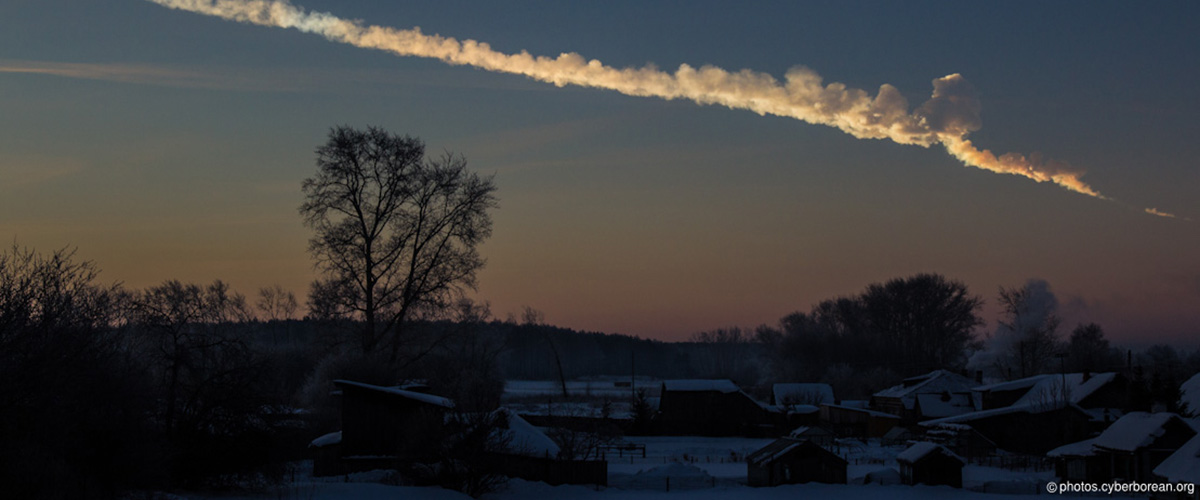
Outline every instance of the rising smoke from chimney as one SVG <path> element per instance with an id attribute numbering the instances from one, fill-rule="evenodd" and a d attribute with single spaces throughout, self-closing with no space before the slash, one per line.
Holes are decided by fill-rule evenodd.
<path id="1" fill-rule="evenodd" d="M 632 96 L 690 100 L 703 105 L 715 105 L 792 118 L 810 123 L 830 126 L 861 139 L 887 139 L 900 144 L 928 147 L 939 144 L 964 164 L 992 172 L 1022 176 L 1038 182 L 1051 182 L 1068 190 L 1101 199 L 1109 199 L 1081 180 L 1084 171 L 1061 162 L 1043 160 L 1039 155 L 997 154 L 976 147 L 966 136 L 981 127 L 980 103 L 972 86 L 958 73 L 933 80 L 932 98 L 909 112 L 909 104 L 896 87 L 884 83 L 875 95 L 834 82 L 826 84 L 820 75 L 805 67 L 792 67 L 781 81 L 771 75 L 744 69 L 734 72 L 708 65 L 697 68 L 684 64 L 670 74 L 651 65 L 639 68 L 614 68 L 574 53 L 563 53 L 556 57 L 534 56 L 526 52 L 507 54 L 493 50 L 487 43 L 425 34 L 418 28 L 402 29 L 370 25 L 320 12 L 308 12 L 283 0 L 148 0 L 166 7 L 215 16 L 234 21 L 274 27 L 291 28 L 357 47 L 381 50 L 401 56 L 434 58 L 453 65 L 465 65 L 496 72 L 515 74 L 560 86 L 571 85 L 612 90 Z M 1152 208 L 1143 212 L 1164 217 L 1175 216 Z"/>

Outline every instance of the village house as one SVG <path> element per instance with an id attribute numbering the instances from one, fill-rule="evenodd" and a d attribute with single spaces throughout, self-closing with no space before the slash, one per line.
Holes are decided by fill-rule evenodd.
<path id="1" fill-rule="evenodd" d="M 1115 480 L 1148 482 L 1154 480 L 1155 469 L 1198 434 L 1190 423 L 1173 413 L 1158 413 L 1132 412 L 1121 417 L 1097 437 L 1068 444 L 1049 451 L 1046 456 L 1055 460 L 1056 475 L 1064 480 L 1078 481 L 1105 482 Z M 1163 472 L 1176 472 L 1177 469 L 1167 468 Z"/>
<path id="2" fill-rule="evenodd" d="M 832 387 L 828 384 L 820 383 L 777 383 L 772 386 L 772 397 L 770 403 L 781 411 L 785 418 L 787 427 L 818 425 L 820 413 L 819 404 L 837 404 Z"/>
<path id="3" fill-rule="evenodd" d="M 943 423 L 925 429 L 925 439 L 945 446 L 959 456 L 969 461 L 995 455 L 997 448 L 996 444 L 969 425 L 958 423 Z"/>
<path id="4" fill-rule="evenodd" d="M 918 395 L 937 395 L 926 400 L 926 406 L 933 406 L 935 401 L 939 403 L 933 412 L 947 417 L 948 408 L 961 407 L 964 401 L 973 410 L 973 406 L 970 398 L 971 390 L 977 383 L 971 379 L 959 374 L 945 370 L 936 370 L 929 373 L 905 379 L 901 384 L 876 392 L 870 399 L 870 409 L 899 416 L 905 426 L 936 416 L 920 414 Z"/>
<path id="5" fill-rule="evenodd" d="M 487 463 L 490 470 L 502 475 L 555 485 L 566 484 L 586 484 L 607 485 L 607 462 L 603 460 L 564 460 L 559 446 L 549 436 L 514 412 L 506 408 L 500 408 L 492 413 L 492 419 L 496 423 L 495 438 L 503 448 L 492 452 Z"/>
<path id="6" fill-rule="evenodd" d="M 827 447 L 833 445 L 836 436 L 831 432 L 821 427 L 813 426 L 800 426 L 793 430 L 788 435 L 789 438 L 807 440 L 812 442 L 820 446 Z"/>
<path id="7" fill-rule="evenodd" d="M 962 488 L 962 470 L 965 464 L 963 459 L 945 447 L 931 442 L 917 442 L 899 454 L 897 458 L 902 483 L 908 485 L 922 484 L 933 485 L 947 485 L 957 488 Z"/>
<path id="8" fill-rule="evenodd" d="M 1068 402 L 1082 408 L 1098 420 L 1103 421 L 1106 409 L 1109 415 L 1119 415 L 1129 407 L 1127 378 L 1117 373 L 1083 373 L 1046 374 L 1005 382 L 980 386 L 974 389 L 981 411 L 1007 407 Z"/>
<path id="9" fill-rule="evenodd" d="M 656 425 L 662 434 L 675 435 L 723 436 L 740 435 L 747 436 L 768 435 L 776 432 L 775 412 L 766 405 L 755 400 L 729 380 L 667 380 L 662 383 Z"/>
<path id="10" fill-rule="evenodd" d="M 957 424 L 968 425 L 998 448 L 1011 452 L 1038 455 L 1067 443 L 1078 441 L 1090 435 L 1092 417 L 1078 406 L 1067 403 L 1053 404 L 1030 404 L 973 412 L 955 416 L 921 422 L 920 426 L 926 429 L 944 428 L 944 424 Z"/>
<path id="11" fill-rule="evenodd" d="M 847 460 L 808 440 L 788 438 L 780 438 L 747 456 L 747 478 L 749 486 L 774 486 L 785 484 L 816 482 L 838 484 L 845 484 L 847 476 Z"/>
<path id="12" fill-rule="evenodd" d="M 918 440 L 919 434 L 906 427 L 895 426 L 881 437 L 881 443 L 885 446 L 906 446 L 912 441 Z"/>
<path id="13" fill-rule="evenodd" d="M 772 385 L 772 397 L 771 404 L 778 406 L 808 405 L 817 406 L 821 404 L 833 404 L 837 402 L 831 385 L 823 383 L 778 383 Z"/>
<path id="14" fill-rule="evenodd" d="M 900 424 L 901 420 L 899 416 L 847 404 L 836 405 L 828 404 L 822 404 L 820 408 L 821 421 L 823 426 L 827 427 L 840 436 L 855 437 L 881 437 Z"/>
<path id="15" fill-rule="evenodd" d="M 1159 480 L 1175 483 L 1190 483 L 1195 484 L 1200 483 L 1200 434 L 1191 439 L 1159 464 L 1153 471 L 1155 477 Z M 1193 490 L 1191 498 L 1200 497 L 1200 493 Z M 1184 495 L 1176 495 L 1181 498 L 1190 498 Z"/>
<path id="16" fill-rule="evenodd" d="M 345 380 L 335 380 L 334 384 L 341 399 L 341 431 L 319 437 L 309 445 L 315 450 L 314 475 L 334 475 L 357 471 L 391 467 L 403 462 L 417 461 L 429 457 L 432 450 L 437 450 L 445 436 L 445 420 L 447 412 L 454 408 L 454 403 L 446 398 L 394 387 L 386 387 Z"/>

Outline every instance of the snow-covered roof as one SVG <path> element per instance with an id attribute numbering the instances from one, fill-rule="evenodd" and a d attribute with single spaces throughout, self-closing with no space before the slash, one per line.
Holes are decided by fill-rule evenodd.
<path id="1" fill-rule="evenodd" d="M 774 403 L 778 405 L 791 404 L 798 404 L 817 405 L 823 403 L 835 403 L 834 391 L 829 384 L 819 383 L 779 383 L 773 385 L 772 389 L 774 398 Z"/>
<path id="2" fill-rule="evenodd" d="M 684 379 L 680 380 L 666 380 L 662 382 L 665 391 L 693 392 L 713 391 L 723 393 L 731 393 L 740 391 L 737 385 L 730 380 L 726 379 Z"/>
<path id="3" fill-rule="evenodd" d="M 443 397 L 400 389 L 392 387 L 386 387 L 345 380 L 334 380 L 333 383 L 339 386 L 350 386 L 407 398 L 427 404 L 447 408 L 454 408 L 455 404 L 452 400 Z"/>
<path id="4" fill-rule="evenodd" d="M 789 434 L 790 438 L 804 439 L 810 436 L 823 436 L 832 435 L 832 433 L 820 427 L 805 426 L 801 426 L 792 430 Z"/>
<path id="5" fill-rule="evenodd" d="M 846 410 L 865 413 L 871 416 L 894 419 L 900 419 L 899 416 L 883 412 L 871 410 L 859 407 L 842 405 L 827 404 L 823 404 L 820 406 L 831 408 Z"/>
<path id="6" fill-rule="evenodd" d="M 939 452 L 948 457 L 953 458 L 963 463 L 967 462 L 940 444 L 929 442 L 916 442 L 911 446 L 898 454 L 896 458 L 898 462 L 914 463 L 928 455 L 935 452 Z"/>
<path id="7" fill-rule="evenodd" d="M 1162 477 L 1171 482 L 1179 482 L 1200 483 L 1200 434 L 1187 442 L 1178 450 L 1163 461 L 1153 470 L 1154 474 Z"/>
<path id="8" fill-rule="evenodd" d="M 1056 410 L 1068 407 L 1072 407 L 1082 412 L 1084 410 L 1073 404 L 1065 403 L 1015 405 L 988 410 L 977 411 L 954 416 L 919 422 L 919 425 L 926 427 L 932 427 L 948 423 L 958 423 L 969 422 L 985 418 L 1002 415 L 1016 413 L 1023 413 L 1036 414 L 1048 411 Z"/>
<path id="9" fill-rule="evenodd" d="M 758 466 L 772 462 L 788 453 L 801 445 L 805 441 L 793 439 L 777 439 L 777 440 L 754 452 L 747 456 L 747 463 Z"/>
<path id="10" fill-rule="evenodd" d="M 1093 456 L 1097 450 L 1093 445 L 1097 438 L 1093 438 L 1068 444 L 1050 450 L 1046 455 L 1048 457 L 1084 457 Z"/>
<path id="11" fill-rule="evenodd" d="M 974 388 L 975 391 L 986 392 L 999 392 L 1033 388 L 1032 387 L 1042 380 L 1052 376 L 1053 375 L 1037 375 L 1030 377 L 978 386 Z"/>
<path id="12" fill-rule="evenodd" d="M 906 408 L 911 409 L 915 400 L 914 395 L 923 393 L 962 392 L 967 392 L 971 390 L 974 383 L 971 379 L 953 372 L 942 370 L 936 370 L 926 374 L 905 379 L 901 384 L 877 392 L 872 396 L 880 398 L 898 398 L 903 399 Z"/>
<path id="13" fill-rule="evenodd" d="M 1069 401 L 1078 404 L 1096 391 L 1114 380 L 1117 374 L 1113 372 L 1089 375 L 1085 377 L 1084 373 L 1073 373 L 1062 375 L 1049 375 L 1039 381 L 1021 398 L 1015 404 L 1036 403 L 1063 399 L 1064 394 L 1069 396 Z"/>
<path id="14" fill-rule="evenodd" d="M 793 414 L 811 414 L 819 412 L 820 410 L 819 406 L 803 404 L 789 407 L 788 411 Z"/>
<path id="15" fill-rule="evenodd" d="M 309 447 L 316 448 L 340 444 L 342 440 L 342 431 L 338 431 L 326 434 L 319 437 L 310 442 Z"/>
<path id="16" fill-rule="evenodd" d="M 1157 439 L 1167 432 L 1167 425 L 1176 420 L 1191 429 L 1191 424 L 1172 413 L 1158 413 L 1132 412 L 1123 416 L 1106 429 L 1098 437 L 1058 447 L 1047 453 L 1048 457 L 1065 456 L 1091 456 L 1100 450 L 1131 452 L 1152 444 Z"/>
<path id="17" fill-rule="evenodd" d="M 1093 444 L 1097 447 L 1110 450 L 1130 452 L 1149 445 L 1164 434 L 1167 430 L 1167 425 L 1174 419 L 1185 425 L 1189 425 L 1177 415 L 1172 413 L 1158 413 L 1132 412 L 1120 418 L 1099 435 Z"/>
<path id="18" fill-rule="evenodd" d="M 748 464 L 759 466 L 772 462 L 801 447 L 807 446 L 818 451 L 821 455 L 833 458 L 844 462 L 845 459 L 807 440 L 788 438 L 778 438 L 769 444 L 760 449 L 753 452 L 746 456 L 746 460 Z"/>
<path id="19" fill-rule="evenodd" d="M 1200 374 L 1196 374 L 1183 383 L 1180 388 L 1179 404 L 1185 405 L 1185 409 L 1195 415 L 1200 415 Z"/>
<path id="20" fill-rule="evenodd" d="M 926 393 L 915 395 L 923 417 L 934 418 L 939 418 L 953 416 L 975 411 L 975 407 L 970 394 L 962 393 Z"/>
<path id="21" fill-rule="evenodd" d="M 508 439 L 508 451 L 515 454 L 533 457 L 548 457 L 553 458 L 558 456 L 560 452 L 559 446 L 543 432 L 507 408 L 499 408 L 496 412 L 505 416 L 507 420 L 507 427 L 499 431 Z"/>

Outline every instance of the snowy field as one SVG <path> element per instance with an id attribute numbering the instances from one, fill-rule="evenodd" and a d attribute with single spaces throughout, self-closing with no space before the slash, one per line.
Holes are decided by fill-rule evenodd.
<path id="1" fill-rule="evenodd" d="M 629 399 L 634 391 L 627 385 L 618 387 L 617 383 L 629 383 L 629 378 L 617 380 L 609 379 L 585 380 L 570 380 L 566 382 L 568 395 L 582 397 L 607 397 L 615 399 Z M 562 388 L 560 381 L 534 380 L 507 380 L 502 398 L 503 401 L 518 400 L 525 398 L 562 397 Z M 661 382 L 647 379 L 637 379 L 637 388 L 646 390 L 653 395 L 657 395 Z"/>
<path id="2" fill-rule="evenodd" d="M 746 473 L 745 455 L 769 443 L 770 439 L 675 436 L 629 437 L 624 441 L 646 445 L 646 456 L 609 456 L 609 487 L 579 486 L 555 486 L 513 479 L 502 490 L 482 497 L 495 500 L 612 499 L 696 499 L 705 500 L 821 498 L 858 499 L 888 498 L 903 499 L 972 499 L 981 500 L 1030 499 L 1035 493 L 1044 493 L 1043 483 L 1053 478 L 1051 472 L 1014 471 L 992 467 L 970 465 L 964 468 L 964 489 L 944 487 L 862 484 L 868 474 L 897 478 L 895 456 L 903 447 L 882 447 L 878 441 L 840 441 L 841 453 L 849 459 L 848 485 L 803 484 L 766 488 L 745 487 Z M 445 500 L 470 498 L 449 490 L 385 485 L 389 473 L 376 471 L 352 475 L 349 479 L 298 477 L 294 483 L 258 496 L 181 495 L 170 500 L 285 500 L 384 499 Z"/>
<path id="3" fill-rule="evenodd" d="M 503 491 L 486 495 L 481 498 L 495 500 L 543 500 L 568 499 L 625 500 L 660 499 L 728 500 L 745 499 L 780 500 L 802 498 L 834 498 L 848 500 L 887 498 L 903 500 L 932 499 L 957 500 L 1030 500 L 1030 495 L 981 493 L 942 486 L 934 487 L 923 486 L 833 485 L 816 484 L 790 485 L 768 488 L 752 488 L 744 486 L 719 486 L 715 488 L 673 490 L 669 492 L 654 490 L 631 490 L 577 486 L 555 486 L 512 479 Z M 412 500 L 466 500 L 471 498 L 458 492 L 434 488 L 423 488 L 385 485 L 376 483 L 299 483 L 272 493 L 256 496 L 172 496 L 171 500 L 365 500 L 390 500 L 400 498 Z"/>

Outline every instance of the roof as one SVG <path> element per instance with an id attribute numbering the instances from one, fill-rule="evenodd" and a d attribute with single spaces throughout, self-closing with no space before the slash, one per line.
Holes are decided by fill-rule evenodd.
<path id="1" fill-rule="evenodd" d="M 966 392 L 971 390 L 974 383 L 970 378 L 945 370 L 936 370 L 926 374 L 905 379 L 901 384 L 882 390 L 874 394 L 873 397 L 884 398 L 898 398 L 904 400 L 905 407 L 911 409 L 914 402 L 916 394 L 951 392 Z"/>
<path id="2" fill-rule="evenodd" d="M 698 392 L 711 391 L 723 393 L 732 393 L 741 391 L 731 380 L 725 379 L 684 379 L 682 380 L 666 380 L 662 382 L 664 391 L 691 392 Z"/>
<path id="3" fill-rule="evenodd" d="M 1098 436 L 1094 438 L 1057 447 L 1046 454 L 1050 457 L 1072 457 L 1091 456 L 1102 450 L 1130 452 L 1150 445 L 1165 433 L 1170 422 L 1177 420 L 1187 428 L 1191 429 L 1191 425 L 1174 413 L 1160 413 L 1132 412 L 1120 418 Z"/>
<path id="4" fill-rule="evenodd" d="M 809 435 L 828 436 L 833 434 L 829 431 L 819 427 L 801 426 L 792 430 L 789 434 L 790 438 L 805 439 Z"/>
<path id="5" fill-rule="evenodd" d="M 1048 457 L 1086 457 L 1095 455 L 1096 451 L 1093 445 L 1097 438 L 1092 438 L 1086 440 L 1068 444 L 1050 450 L 1046 455 Z"/>
<path id="6" fill-rule="evenodd" d="M 936 452 L 965 464 L 966 461 L 940 444 L 929 442 L 917 442 L 902 452 L 898 454 L 896 458 L 898 462 L 914 463 L 922 459 L 931 454 Z"/>
<path id="7" fill-rule="evenodd" d="M 770 463 L 780 458 L 806 441 L 803 440 L 781 438 L 772 442 L 760 449 L 753 452 L 746 457 L 747 463 L 758 466 Z"/>
<path id="8" fill-rule="evenodd" d="M 919 425 L 926 427 L 931 427 L 949 423 L 962 423 L 997 416 L 1016 413 L 1024 413 L 1035 414 L 1067 408 L 1073 408 L 1083 413 L 1083 410 L 1076 405 L 1072 404 L 1056 403 L 1058 404 L 1034 404 L 1016 405 L 988 410 L 978 411 L 942 418 L 920 422 Z"/>
<path id="9" fill-rule="evenodd" d="M 1093 374 L 1087 377 L 1082 373 L 1073 373 L 1062 375 L 1048 375 L 1040 380 L 1023 396 L 1015 404 L 1036 403 L 1057 400 L 1062 400 L 1064 395 L 1069 396 L 1068 400 L 1072 403 L 1078 404 L 1089 396 L 1115 379 L 1116 372 Z"/>
<path id="10" fill-rule="evenodd" d="M 1178 420 L 1181 424 L 1188 425 L 1178 415 L 1171 413 L 1158 413 L 1132 412 L 1120 418 L 1098 436 L 1093 444 L 1097 447 L 1109 450 L 1130 452 L 1149 445 L 1167 431 L 1166 427 L 1173 420 Z"/>
<path id="11" fill-rule="evenodd" d="M 771 463 L 800 448 L 805 447 L 820 450 L 821 454 L 845 462 L 845 459 L 805 439 L 779 438 L 760 449 L 753 452 L 746 456 L 746 462 L 751 465 L 760 466 Z"/>
<path id="12" fill-rule="evenodd" d="M 916 398 L 923 417 L 938 418 L 959 415 L 975 411 L 975 407 L 971 395 L 964 393 L 933 393 L 917 394 Z"/>
<path id="13" fill-rule="evenodd" d="M 779 383 L 773 385 L 772 389 L 774 398 L 774 403 L 778 405 L 789 404 L 800 404 L 815 405 L 823 403 L 835 403 L 834 391 L 829 384 L 819 383 Z"/>
<path id="14" fill-rule="evenodd" d="M 1025 389 L 1031 388 L 1039 382 L 1054 375 L 1037 375 L 1034 376 L 1008 381 L 978 386 L 974 388 L 975 391 L 986 392 L 998 392 Z"/>
<path id="15" fill-rule="evenodd" d="M 535 457 L 557 457 L 560 452 L 560 448 L 555 442 L 539 429 L 528 422 L 512 411 L 506 408 L 498 408 L 495 413 L 506 416 L 507 422 L 506 428 L 498 430 L 504 437 L 508 438 L 507 451 L 514 454 Z"/>
<path id="16" fill-rule="evenodd" d="M 342 443 L 342 431 L 337 431 L 326 434 L 319 437 L 310 442 L 309 447 L 314 448 L 319 448 Z"/>
<path id="17" fill-rule="evenodd" d="M 1154 474 L 1162 477 L 1171 482 L 1179 482 L 1200 483 L 1200 434 L 1187 442 L 1178 450 L 1163 461 L 1153 470 Z"/>
<path id="18" fill-rule="evenodd" d="M 1185 409 L 1195 415 L 1200 415 L 1200 374 L 1196 374 L 1183 383 L 1180 388 L 1179 404 L 1186 405 Z"/>
<path id="19" fill-rule="evenodd" d="M 858 407 L 842 405 L 828 404 L 823 404 L 820 406 L 831 408 L 845 410 L 849 411 L 866 413 L 870 416 L 893 419 L 900 419 L 899 416 L 888 413 L 876 411 Z"/>
<path id="20" fill-rule="evenodd" d="M 450 399 L 429 394 L 421 393 L 390 387 L 385 387 L 345 380 L 334 380 L 333 383 L 340 387 L 354 387 L 401 397 L 413 400 L 430 405 L 446 408 L 455 408 L 454 402 Z"/>
<path id="21" fill-rule="evenodd" d="M 819 412 L 820 408 L 818 406 L 803 404 L 801 405 L 796 405 L 792 407 L 788 408 L 788 412 L 794 414 L 811 414 Z"/>

